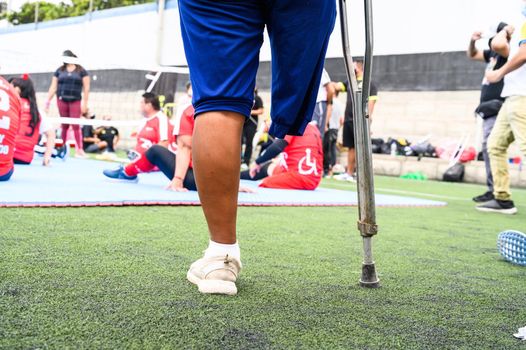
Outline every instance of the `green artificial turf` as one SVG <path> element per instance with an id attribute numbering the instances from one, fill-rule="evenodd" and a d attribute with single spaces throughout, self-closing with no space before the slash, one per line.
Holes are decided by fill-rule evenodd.
<path id="1" fill-rule="evenodd" d="M 0 348 L 7 349 L 284 349 L 517 349 L 526 346 L 511 335 L 520 327 L 526 326 L 526 268 L 512 265 L 501 259 L 496 248 L 496 235 L 505 228 L 526 231 L 526 190 L 514 190 L 514 199 L 520 212 L 513 216 L 476 212 L 470 198 L 483 192 L 482 186 L 425 182 L 379 177 L 376 181 L 377 193 L 398 194 L 405 191 L 422 198 L 448 201 L 446 208 L 378 208 L 377 213 L 380 230 L 374 241 L 374 253 L 382 287 L 373 291 L 358 286 L 361 263 L 361 239 L 356 229 L 357 208 L 239 208 L 239 233 L 244 269 L 238 284 L 239 294 L 234 297 L 202 295 L 184 278 L 189 264 L 200 256 L 207 243 L 206 227 L 200 207 L 163 207 L 0 209 Z M 351 190 L 351 184 L 327 180 L 323 186 Z"/>

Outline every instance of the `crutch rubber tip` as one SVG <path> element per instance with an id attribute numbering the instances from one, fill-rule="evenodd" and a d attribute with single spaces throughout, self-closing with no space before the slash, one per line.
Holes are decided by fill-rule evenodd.
<path id="1" fill-rule="evenodd" d="M 360 279 L 360 285 L 361 287 L 370 288 L 379 288 L 380 286 L 380 281 L 377 276 L 376 273 L 375 265 L 374 263 L 372 264 L 362 264 L 362 275 Z"/>

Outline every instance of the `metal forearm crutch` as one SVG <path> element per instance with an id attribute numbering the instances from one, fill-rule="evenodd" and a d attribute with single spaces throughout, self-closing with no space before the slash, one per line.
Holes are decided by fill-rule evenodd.
<path id="1" fill-rule="evenodd" d="M 339 0 L 341 30 L 344 58 L 349 84 L 349 91 L 348 98 L 352 98 L 353 104 L 353 116 L 355 140 L 357 167 L 358 201 L 359 213 L 358 228 L 363 239 L 364 260 L 362 266 L 362 272 L 359 284 L 364 287 L 375 288 L 379 287 L 380 283 L 377 277 L 372 252 L 372 237 L 378 233 L 378 227 L 376 223 L 372 153 L 369 126 L 368 101 L 371 81 L 373 44 L 372 0 L 364 0 L 366 45 L 364 63 L 363 87 L 360 91 L 354 69 L 353 59 L 350 50 L 348 25 L 346 7 L 346 0 Z"/>

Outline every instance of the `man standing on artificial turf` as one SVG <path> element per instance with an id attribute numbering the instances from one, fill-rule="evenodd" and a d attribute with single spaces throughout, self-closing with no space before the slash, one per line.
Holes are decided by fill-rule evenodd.
<path id="1" fill-rule="evenodd" d="M 343 129 L 343 146 L 348 148 L 347 155 L 348 163 L 347 170 L 345 173 L 334 176 L 334 179 L 341 181 L 356 182 L 356 178 L 355 174 L 356 170 L 356 151 L 354 135 L 354 123 L 353 114 L 354 112 L 353 101 L 351 97 L 351 91 L 349 87 L 350 83 L 345 83 L 341 82 L 336 85 L 336 91 L 341 92 L 347 92 L 347 104 L 345 109 Z M 378 89 L 375 81 L 372 81 L 370 87 L 368 103 L 369 122 L 371 125 L 374 110 L 376 103 L 378 100 Z M 363 82 L 364 64 L 363 59 L 357 59 L 355 63 L 355 72 L 359 87 L 357 88 L 362 89 Z"/>
<path id="2" fill-rule="evenodd" d="M 504 78 L 504 87 L 502 93 L 505 101 L 499 113 L 492 132 L 488 141 L 488 148 L 494 182 L 494 193 L 495 199 L 477 206 L 477 210 L 484 211 L 497 212 L 505 214 L 515 214 L 517 210 L 511 198 L 507 151 L 512 142 L 516 141 L 522 153 L 526 158 L 526 20 L 514 33 L 509 44 L 510 52 L 508 62 L 499 69 L 487 72 L 486 77 L 490 83 L 497 82 Z M 526 0 L 524 0 L 522 13 L 526 18 Z"/>
<path id="3" fill-rule="evenodd" d="M 302 135 L 312 115 L 320 83 L 326 50 L 336 17 L 336 0 L 282 0 L 278 1 L 258 0 L 237 1 L 215 0 L 179 0 L 181 30 L 193 88 L 193 102 L 196 117 L 192 148 L 195 176 L 199 195 L 210 234 L 209 245 L 202 258 L 193 263 L 187 274 L 188 280 L 197 285 L 200 293 L 237 294 L 236 281 L 241 267 L 240 252 L 236 236 L 236 221 L 241 147 L 240 142 L 243 124 L 250 115 L 254 97 L 255 81 L 265 25 L 269 35 L 272 52 L 272 122 L 269 134 L 281 139 L 288 135 Z"/>
<path id="4" fill-rule="evenodd" d="M 493 190 L 493 179 L 487 145 L 487 141 L 497 119 L 497 115 L 504 100 L 501 95 L 504 84 L 504 80 L 494 83 L 490 83 L 484 77 L 481 90 L 480 104 L 477 109 L 477 114 L 481 116 L 483 121 L 483 134 L 482 151 L 484 159 L 486 171 L 487 192 L 481 195 L 474 197 L 472 200 L 478 203 L 483 203 L 494 199 Z M 501 21 L 496 30 L 497 34 L 489 40 L 489 50 L 478 50 L 475 43 L 482 38 L 482 32 L 473 32 L 467 52 L 469 58 L 473 60 L 486 62 L 488 65 L 487 69 L 494 70 L 501 68 L 507 61 L 509 54 L 509 47 L 508 43 L 514 30 L 514 28 Z"/>

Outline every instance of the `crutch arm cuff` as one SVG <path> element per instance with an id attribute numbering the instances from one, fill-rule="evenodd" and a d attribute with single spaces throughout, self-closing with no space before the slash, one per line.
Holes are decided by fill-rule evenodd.
<path id="1" fill-rule="evenodd" d="M 361 235 L 364 237 L 371 237 L 377 234 L 378 232 L 378 225 L 376 224 L 372 224 L 364 222 L 358 221 L 357 225 Z"/>

